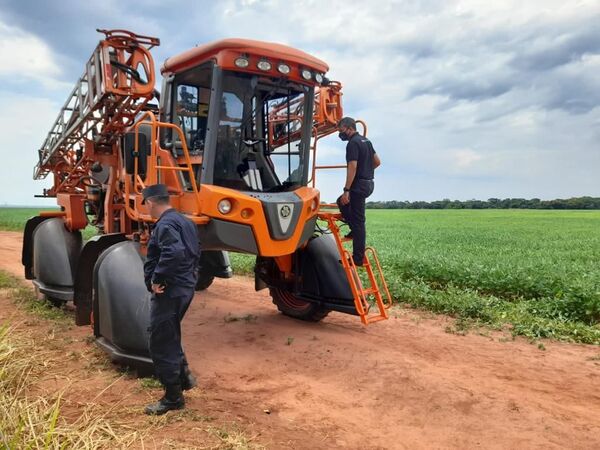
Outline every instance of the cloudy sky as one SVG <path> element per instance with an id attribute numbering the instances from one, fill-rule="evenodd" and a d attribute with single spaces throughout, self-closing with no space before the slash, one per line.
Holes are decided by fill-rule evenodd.
<path id="1" fill-rule="evenodd" d="M 95 2 L 68 0 L 56 1 L 0 0 L 0 204 L 43 205 L 33 197 L 48 183 L 30 180 L 37 152 L 99 38 L 96 28 L 121 28 L 161 38 L 161 46 L 152 51 L 156 63 L 200 43 L 227 37 L 241 37 L 278 42 L 297 47 L 325 60 L 331 66 L 329 77 L 343 82 L 345 113 L 366 120 L 370 136 L 384 164 L 377 172 L 374 200 L 486 199 L 492 197 L 556 198 L 587 195 L 600 196 L 600 0 L 504 0 L 327 1 L 305 0 L 146 1 L 106 0 Z M 344 145 L 333 136 L 321 145 L 322 162 L 343 161 Z M 329 201 L 339 192 L 343 182 L 342 174 L 322 175 L 318 184 Z"/>

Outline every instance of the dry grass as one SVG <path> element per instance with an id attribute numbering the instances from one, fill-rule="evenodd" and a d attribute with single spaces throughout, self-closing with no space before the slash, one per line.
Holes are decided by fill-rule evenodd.
<path id="1" fill-rule="evenodd" d="M 147 390 L 160 390 L 154 379 L 143 379 L 135 382 L 139 391 L 136 399 L 134 389 L 112 401 L 106 398 L 115 399 L 114 392 L 132 384 L 131 373 L 117 371 L 106 356 L 93 343 L 93 339 L 73 337 L 72 312 L 61 308 L 51 307 L 37 300 L 33 291 L 11 275 L 0 271 L 0 297 L 11 300 L 18 308 L 4 317 L 12 324 L 0 324 L 0 449 L 98 449 L 131 448 L 259 449 L 264 448 L 255 442 L 256 437 L 247 437 L 237 424 L 219 423 L 218 419 L 201 413 L 191 408 L 158 417 L 143 416 L 141 403 L 154 398 L 154 393 Z M 90 397 L 84 385 L 93 378 L 101 387 Z M 145 391 L 147 399 L 140 399 L 139 393 Z M 182 425 L 187 431 L 182 434 L 178 430 Z M 190 397 L 200 394 L 192 391 Z"/>
<path id="2" fill-rule="evenodd" d="M 147 431 L 134 429 L 109 419 L 111 409 L 100 411 L 99 406 L 91 402 L 82 408 L 76 420 L 68 423 L 61 415 L 61 404 L 64 392 L 68 385 L 50 395 L 36 394 L 36 384 L 43 378 L 47 378 L 50 372 L 57 368 L 59 361 L 55 360 L 50 352 L 36 345 L 32 337 L 16 327 L 4 325 L 0 330 L 0 445 L 9 449 L 33 448 L 38 449 L 61 449 L 68 448 L 91 449 L 127 447 L 137 442 L 141 442 Z"/>

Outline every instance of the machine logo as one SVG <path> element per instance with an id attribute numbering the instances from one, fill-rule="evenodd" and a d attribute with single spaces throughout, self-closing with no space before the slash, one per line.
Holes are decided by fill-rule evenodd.
<path id="1" fill-rule="evenodd" d="M 283 205 L 280 210 L 280 214 L 282 218 L 286 218 L 290 216 L 291 212 L 291 208 L 287 205 Z"/>
<path id="2" fill-rule="evenodd" d="M 279 223 L 280 227 L 282 233 L 287 233 L 289 228 L 291 224 L 293 211 L 294 211 L 294 207 L 293 203 L 284 203 L 282 204 L 278 204 L 277 208 L 279 217 L 278 218 Z"/>

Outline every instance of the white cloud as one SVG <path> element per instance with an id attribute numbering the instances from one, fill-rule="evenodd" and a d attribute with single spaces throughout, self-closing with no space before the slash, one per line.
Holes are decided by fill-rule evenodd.
<path id="1" fill-rule="evenodd" d="M 0 62 L 0 76 L 15 82 L 22 82 L 27 79 L 41 82 L 45 87 L 52 88 L 63 87 L 58 77 L 62 74 L 59 66 L 56 61 L 56 57 L 48 45 L 38 37 L 19 28 L 12 26 L 0 21 Z"/>
<path id="2" fill-rule="evenodd" d="M 59 105 L 47 99 L 20 95 L 16 96 L 9 93 L 0 91 L 2 102 L 0 110 L 0 156 L 3 162 L 0 166 L 0 177 L 2 189 L 0 189 L 0 205 L 6 204 L 13 205 L 53 205 L 54 201 L 34 199 L 33 195 L 42 193 L 43 187 L 51 187 L 51 176 L 44 181 L 33 181 L 33 169 L 37 161 L 37 151 L 41 146 L 51 125 L 57 116 Z"/>
<path id="3" fill-rule="evenodd" d="M 456 150 L 452 150 L 451 153 L 453 160 L 454 165 L 456 169 L 463 170 L 471 168 L 474 164 L 482 159 L 482 156 L 471 149 L 460 149 Z"/>

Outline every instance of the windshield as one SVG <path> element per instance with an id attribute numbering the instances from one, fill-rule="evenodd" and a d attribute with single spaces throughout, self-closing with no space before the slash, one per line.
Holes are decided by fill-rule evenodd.
<path id="1" fill-rule="evenodd" d="M 230 72 L 224 74 L 223 79 L 214 170 L 214 184 L 241 190 L 247 190 L 267 192 L 290 190 L 304 184 L 310 136 L 312 113 L 307 116 L 306 109 L 312 107 L 312 88 L 282 80 L 275 81 L 250 75 Z"/>

